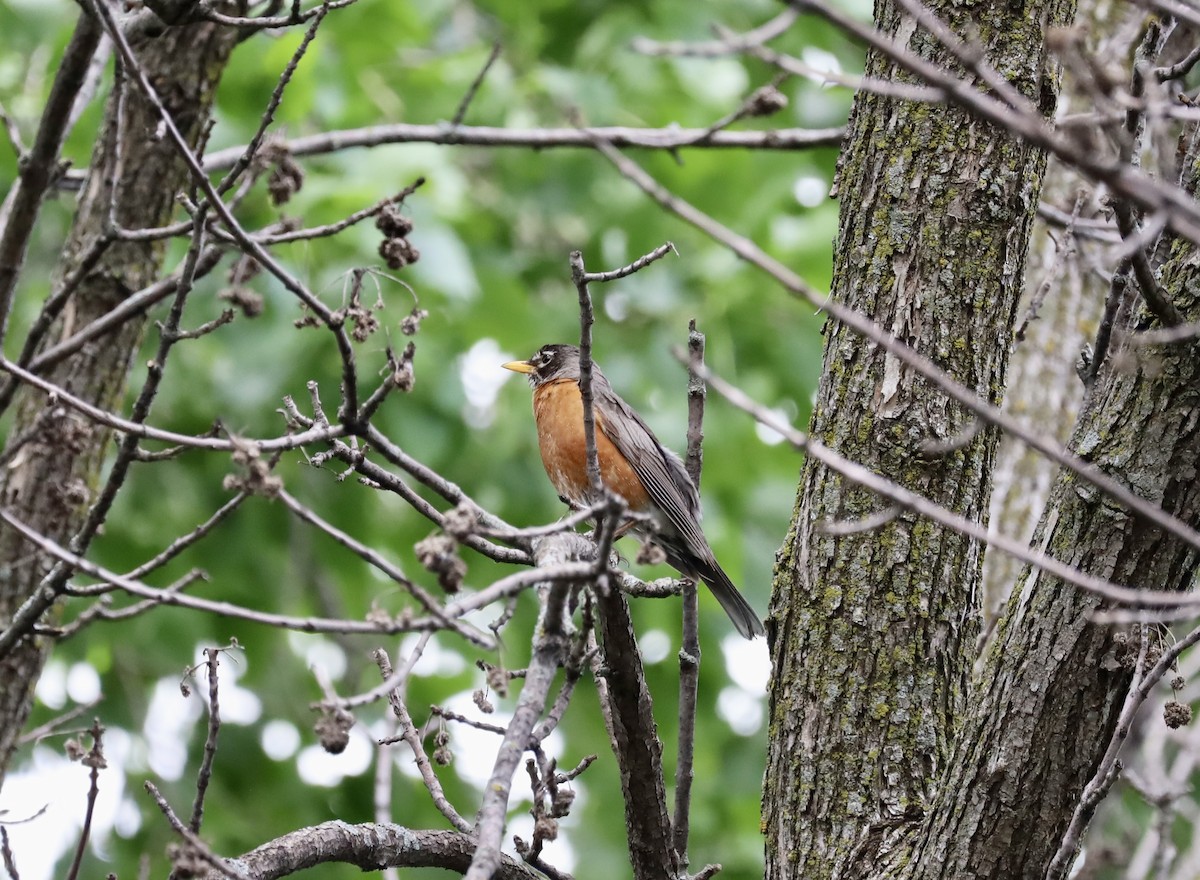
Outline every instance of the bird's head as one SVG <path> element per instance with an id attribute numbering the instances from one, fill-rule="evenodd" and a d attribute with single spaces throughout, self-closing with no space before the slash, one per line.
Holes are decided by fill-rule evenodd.
<path id="1" fill-rule="evenodd" d="M 526 361 L 515 361 L 502 364 L 503 368 L 527 375 L 531 386 L 535 387 L 558 380 L 573 380 L 578 381 L 580 372 L 579 350 L 576 346 L 564 344 L 550 344 L 542 347 Z"/>

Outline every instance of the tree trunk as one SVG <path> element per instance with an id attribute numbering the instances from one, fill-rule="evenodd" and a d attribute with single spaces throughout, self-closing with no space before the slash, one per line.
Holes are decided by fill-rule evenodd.
<path id="1" fill-rule="evenodd" d="M 1040 431 L 1066 444 L 1075 425 L 1084 395 L 1076 370 L 1080 352 L 1094 339 L 1104 308 L 1108 285 L 1079 254 L 1106 261 L 1109 245 L 1085 238 L 1068 239 L 1064 230 L 1038 218 L 1034 226 L 1024 296 L 1017 325 L 1025 331 L 1014 347 L 1003 407 L 1010 414 L 1037 425 Z M 1000 438 L 993 478 L 994 490 L 989 512 L 990 529 L 1023 541 L 1031 541 L 1054 481 L 1058 466 L 1013 436 Z M 1095 58 L 1126 57 L 1138 35 L 1144 11 L 1129 6 L 1116 7 L 1098 0 L 1080 0 L 1074 26 L 1087 30 L 1087 52 Z M 1081 218 L 1101 217 L 1105 210 L 1095 186 L 1053 157 L 1049 158 L 1041 200 L 1070 214 L 1078 199 Z M 990 636 L 1022 569 L 1021 563 L 1009 555 L 988 550 L 984 558 L 982 604 L 984 632 Z M 1087 112 L 1094 107 L 1094 92 L 1076 76 L 1065 79 L 1056 117 Z"/>
<path id="2" fill-rule="evenodd" d="M 100 467 L 109 443 L 109 432 L 72 414 L 39 392 L 19 393 L 16 421 L 9 433 L 10 443 L 33 435 L 0 476 L 0 503 L 34 529 L 65 545 L 76 532 L 98 494 Z M 176 196 L 189 176 L 169 137 L 154 137 L 160 119 L 127 79 L 120 150 L 103 134 L 96 145 L 75 218 L 56 273 L 56 289 L 105 231 L 111 204 L 118 224 L 129 229 L 162 226 L 171 218 Z M 234 29 L 204 23 L 168 28 L 155 35 L 132 36 L 133 48 L 153 85 L 190 143 L 198 145 L 209 118 L 216 86 L 238 36 Z M 84 277 L 44 341 L 47 345 L 92 321 L 156 278 L 165 249 L 165 242 L 114 241 Z M 143 329 L 142 317 L 125 323 L 48 371 L 44 377 L 103 409 L 117 409 Z M 46 638 L 28 636 L 0 661 L 0 782 L 31 707 L 32 693 L 51 646 Z M 32 552 L 30 545 L 10 530 L 0 530 L 0 630 L 9 624 L 17 608 L 31 596 L 53 566 L 53 559 Z M 115 131 L 116 99 L 109 98 L 103 132 Z"/>
<path id="3" fill-rule="evenodd" d="M 764 794 L 768 878 L 868 877 L 891 841 L 917 826 L 948 763 L 955 724 L 960 717 L 976 645 L 981 547 L 907 512 L 878 528 L 831 536 L 823 527 L 832 520 L 844 524 L 880 511 L 887 504 L 809 460 L 803 471 L 794 520 L 777 565 L 773 601 L 771 731 Z M 905 102 L 864 93 L 857 97 L 840 172 L 841 220 L 835 255 L 833 296 L 872 318 L 984 397 L 999 402 L 1006 383 L 1010 342 L 1024 275 L 1024 259 L 1046 159 L 1039 151 L 953 107 Z M 985 521 L 996 437 L 893 359 L 837 324 L 827 324 L 824 371 L 811 426 L 812 436 L 841 453 L 968 518 Z M 944 20 L 985 47 L 989 61 L 1049 115 L 1053 111 L 1058 81 L 1044 45 L 1044 27 L 1068 24 L 1074 8 L 1070 0 L 974 5 L 969 13 L 948 0 L 927 5 Z M 878 26 L 925 59 L 948 64 L 941 46 L 882 0 L 875 6 Z M 867 62 L 867 77 L 909 79 L 874 52 Z"/>
<path id="4" fill-rule="evenodd" d="M 1014 590 L 989 657 L 975 707 L 966 720 L 944 785 L 934 807 L 911 876 L 925 878 L 1013 877 L 1042 878 L 1071 817 L 1084 785 L 1093 775 L 1114 728 L 1131 677 L 1109 627 L 1092 624 L 1090 616 L 1101 600 L 1036 571 L 1026 571 Z M 1080 456 L 1194 528 L 1200 525 L 1200 346 L 1194 341 L 1166 346 L 1118 347 L 1085 404 L 1071 444 Z M 1185 590 L 1191 586 L 1200 556 L 1199 552 L 1125 511 L 1091 485 L 1068 473 L 1057 480 L 1033 543 L 1084 572 L 1145 589 Z M 1187 321 L 1200 317 L 1200 299 L 1193 280 L 1200 260 L 1193 245 L 1178 242 L 1160 280 Z M 1125 329 L 1144 329 L 1151 321 L 1147 314 L 1134 309 Z"/>

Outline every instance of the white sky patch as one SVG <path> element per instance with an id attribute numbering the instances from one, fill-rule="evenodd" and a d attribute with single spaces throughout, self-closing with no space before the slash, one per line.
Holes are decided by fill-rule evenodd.
<path id="1" fill-rule="evenodd" d="M 693 58 L 682 57 L 672 59 L 680 71 L 682 84 L 700 104 L 725 105 L 731 110 L 739 105 L 749 88 L 748 75 L 740 60 L 716 58 Z"/>
<path id="2" fill-rule="evenodd" d="M 604 266 L 617 267 L 628 263 L 628 234 L 622 227 L 610 227 L 603 232 L 600 241 L 601 258 Z"/>
<path id="3" fill-rule="evenodd" d="M 344 650 L 333 641 L 321 635 L 296 632 L 289 632 L 287 636 L 289 646 L 296 655 L 303 658 L 308 668 L 319 668 L 332 680 L 338 680 L 343 676 L 347 667 L 347 661 Z"/>
<path id="4" fill-rule="evenodd" d="M 66 686 L 67 694 L 73 702 L 82 704 L 94 702 L 101 697 L 101 683 L 99 675 L 91 664 L 84 662 L 77 662 L 70 667 L 66 679 Z"/>
<path id="5" fill-rule="evenodd" d="M 305 783 L 325 787 L 334 787 L 347 777 L 360 775 L 367 770 L 373 759 L 375 745 L 363 727 L 359 725 L 351 729 L 346 749 L 341 754 L 332 755 L 319 745 L 310 745 L 300 751 L 296 761 L 298 774 Z"/>
<path id="6" fill-rule="evenodd" d="M 801 60 L 818 74 L 831 74 L 840 75 L 843 71 L 841 64 L 835 55 L 817 47 L 807 46 L 801 53 Z M 820 81 L 817 77 L 813 77 L 815 81 Z"/>
<path id="7" fill-rule="evenodd" d="M 273 760 L 282 761 L 290 759 L 299 749 L 301 742 L 301 736 L 296 726 L 286 720 L 276 719 L 268 722 L 262 728 L 260 740 L 261 747 L 266 755 Z"/>
<path id="8" fill-rule="evenodd" d="M 818 206 L 826 199 L 830 187 L 822 177 L 815 175 L 802 175 L 793 182 L 793 196 L 801 206 L 810 208 Z"/>
<path id="9" fill-rule="evenodd" d="M 66 675 L 67 669 L 66 665 L 60 661 L 51 659 L 46 665 L 37 683 L 35 691 L 36 698 L 47 707 L 53 710 L 60 710 L 66 705 L 67 697 Z"/>
<path id="10" fill-rule="evenodd" d="M 471 301 L 479 295 L 480 287 L 469 252 L 460 238 L 446 227 L 435 223 L 422 223 L 420 230 L 419 243 L 422 259 L 410 268 L 418 279 L 417 289 L 435 287 L 452 299 L 463 301 Z"/>
<path id="11" fill-rule="evenodd" d="M 476 342 L 460 359 L 460 375 L 467 401 L 463 414 L 464 418 L 471 427 L 481 429 L 489 427 L 494 419 L 496 398 L 503 384 L 516 374 L 502 369 L 500 364 L 513 360 L 514 357 L 502 351 L 495 339 L 485 338 Z"/>
<path id="12" fill-rule="evenodd" d="M 142 818 L 137 803 L 131 798 L 124 798 L 121 802 L 114 818 L 114 831 L 123 838 L 131 838 L 137 834 L 142 824 Z"/>
<path id="13" fill-rule="evenodd" d="M 644 662 L 651 665 L 659 663 L 666 659 L 672 647 L 671 640 L 665 631 L 653 629 L 646 632 L 639 641 L 639 647 Z"/>
<path id="14" fill-rule="evenodd" d="M 255 723 L 262 715 L 262 703 L 259 697 L 249 689 L 243 688 L 235 682 L 229 682 L 221 681 L 219 693 L 220 715 L 223 722 L 245 726 Z"/>
<path id="15" fill-rule="evenodd" d="M 195 693 L 190 697 L 183 697 L 178 678 L 163 678 L 158 680 L 154 686 L 143 730 L 148 746 L 147 760 L 151 771 L 166 781 L 175 781 L 180 778 L 186 766 L 187 756 L 187 745 L 193 730 L 203 711 L 201 700 Z"/>
<path id="16" fill-rule="evenodd" d="M 763 443 L 771 446 L 780 444 L 785 440 L 784 436 L 777 431 L 761 423 L 756 422 L 755 427 L 756 434 Z M 785 423 L 789 421 L 788 413 L 782 408 L 774 408 L 769 411 L 773 417 L 778 420 Z"/>
<path id="17" fill-rule="evenodd" d="M 734 633 L 722 638 L 721 649 L 725 660 L 727 672 L 734 683 L 751 694 L 761 695 L 765 693 L 771 672 L 769 652 L 764 638 L 748 640 Z"/>
<path id="18" fill-rule="evenodd" d="M 764 711 L 761 699 L 757 699 L 743 689 L 735 686 L 723 688 L 718 697 L 717 706 L 718 715 L 726 722 L 735 733 L 744 736 L 754 735 L 761 727 L 764 719 Z"/>
<path id="19" fill-rule="evenodd" d="M 619 291 L 613 293 L 604 295 L 602 298 L 603 307 L 606 315 L 614 322 L 618 323 L 626 319 L 628 315 L 630 306 L 630 301 L 628 295 Z"/>
<path id="20" fill-rule="evenodd" d="M 10 821 L 26 819 L 46 809 L 30 821 L 8 826 L 8 830 L 16 864 L 23 880 L 52 880 L 54 863 L 76 844 L 82 825 L 90 781 L 88 768 L 67 759 L 58 748 L 36 745 L 28 762 L 9 774 L 0 801 L 0 810 L 8 811 L 4 818 Z M 129 737 L 113 737 L 110 730 L 105 737 L 105 754 L 108 764 L 101 774 L 91 831 L 91 847 L 103 855 L 114 824 L 114 818 L 122 814 L 122 805 L 129 801 L 125 796 L 126 773 L 122 758 L 128 753 Z M 80 742 L 86 748 L 91 746 L 90 737 L 80 736 Z"/>
<path id="21" fill-rule="evenodd" d="M 805 247 L 812 235 L 812 224 L 809 217 L 790 216 L 782 213 L 774 216 L 769 223 L 769 236 L 773 244 L 778 247 L 791 250 Z"/>
<path id="22" fill-rule="evenodd" d="M 466 667 L 466 661 L 460 653 L 442 647 L 435 635 L 428 640 L 418 663 L 423 675 L 436 676 L 453 676 L 462 672 Z M 421 634 L 413 633 L 406 636 L 401 643 L 400 656 L 407 659 L 421 639 Z"/>

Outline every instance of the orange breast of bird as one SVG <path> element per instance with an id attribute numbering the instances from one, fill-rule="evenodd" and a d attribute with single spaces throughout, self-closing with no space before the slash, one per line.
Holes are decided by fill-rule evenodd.
<path id="1" fill-rule="evenodd" d="M 547 383 L 534 390 L 533 399 L 540 451 L 544 467 L 558 494 L 577 505 L 586 504 L 589 496 L 586 463 L 586 448 L 581 395 L 577 381 L 567 379 Z M 624 499 L 632 510 L 643 510 L 649 503 L 649 496 L 636 472 L 604 432 L 603 418 L 598 409 L 595 414 L 597 452 L 602 481 L 606 487 Z"/>

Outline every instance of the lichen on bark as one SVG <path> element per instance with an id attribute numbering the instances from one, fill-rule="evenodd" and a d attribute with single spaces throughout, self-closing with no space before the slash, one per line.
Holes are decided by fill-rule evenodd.
<path id="1" fill-rule="evenodd" d="M 101 465 L 108 450 L 109 431 L 84 422 L 37 391 L 18 393 L 15 419 L 8 438 L 22 438 L 34 429 L 34 438 L 0 475 L 0 501 L 15 517 L 59 543 L 68 544 L 96 497 Z M 176 205 L 175 196 L 189 179 L 185 164 L 169 138 L 151 136 L 161 123 L 156 113 L 127 78 L 121 148 L 115 151 L 108 138 L 99 136 L 56 276 L 58 286 L 105 230 L 111 205 L 117 223 L 129 228 L 151 228 L 167 224 Z M 141 32 L 133 38 L 134 52 L 181 131 L 192 145 L 198 145 L 208 120 L 217 84 L 238 36 L 236 29 L 204 23 Z M 82 279 L 45 341 L 46 345 L 60 339 L 64 322 L 83 327 L 153 280 L 160 271 L 166 241 L 114 241 Z M 145 320 L 135 317 L 45 372 L 45 378 L 105 410 L 118 409 Z M 29 636 L 0 661 L 0 782 L 31 707 L 33 690 L 50 649 L 47 639 Z M 8 622 L 53 566 L 53 559 L 33 553 L 19 534 L 0 529 L 0 629 Z M 119 103 L 110 95 L 101 131 L 115 131 L 112 121 Z"/>
<path id="2" fill-rule="evenodd" d="M 862 877 L 905 862 L 900 842 L 920 824 L 949 760 L 953 734 L 961 716 L 976 642 L 981 547 L 954 533 L 904 512 L 883 527 L 834 536 L 821 529 L 826 521 L 848 522 L 879 511 L 886 503 L 809 461 L 802 475 L 793 522 L 777 565 L 772 605 L 771 741 L 764 791 L 768 878 Z M 862 92 L 856 100 L 839 174 L 841 210 L 832 295 L 874 320 L 986 399 L 1001 400 L 1029 233 L 1046 159 L 1040 151 L 954 107 L 902 101 Z M 810 430 L 816 440 L 971 520 L 986 521 L 996 437 L 992 430 L 974 431 L 973 418 L 891 357 L 833 322 L 826 326 L 825 368 Z M 927 5 L 952 27 L 984 45 L 989 61 L 1023 92 L 1051 113 L 1057 80 L 1043 40 L 1045 23 L 1066 24 L 1074 8 L 1070 1 L 973 6 L 945 2 Z M 885 2 L 876 4 L 877 26 L 926 59 L 952 67 L 944 49 Z M 867 77 L 909 79 L 874 52 L 868 58 Z"/>

